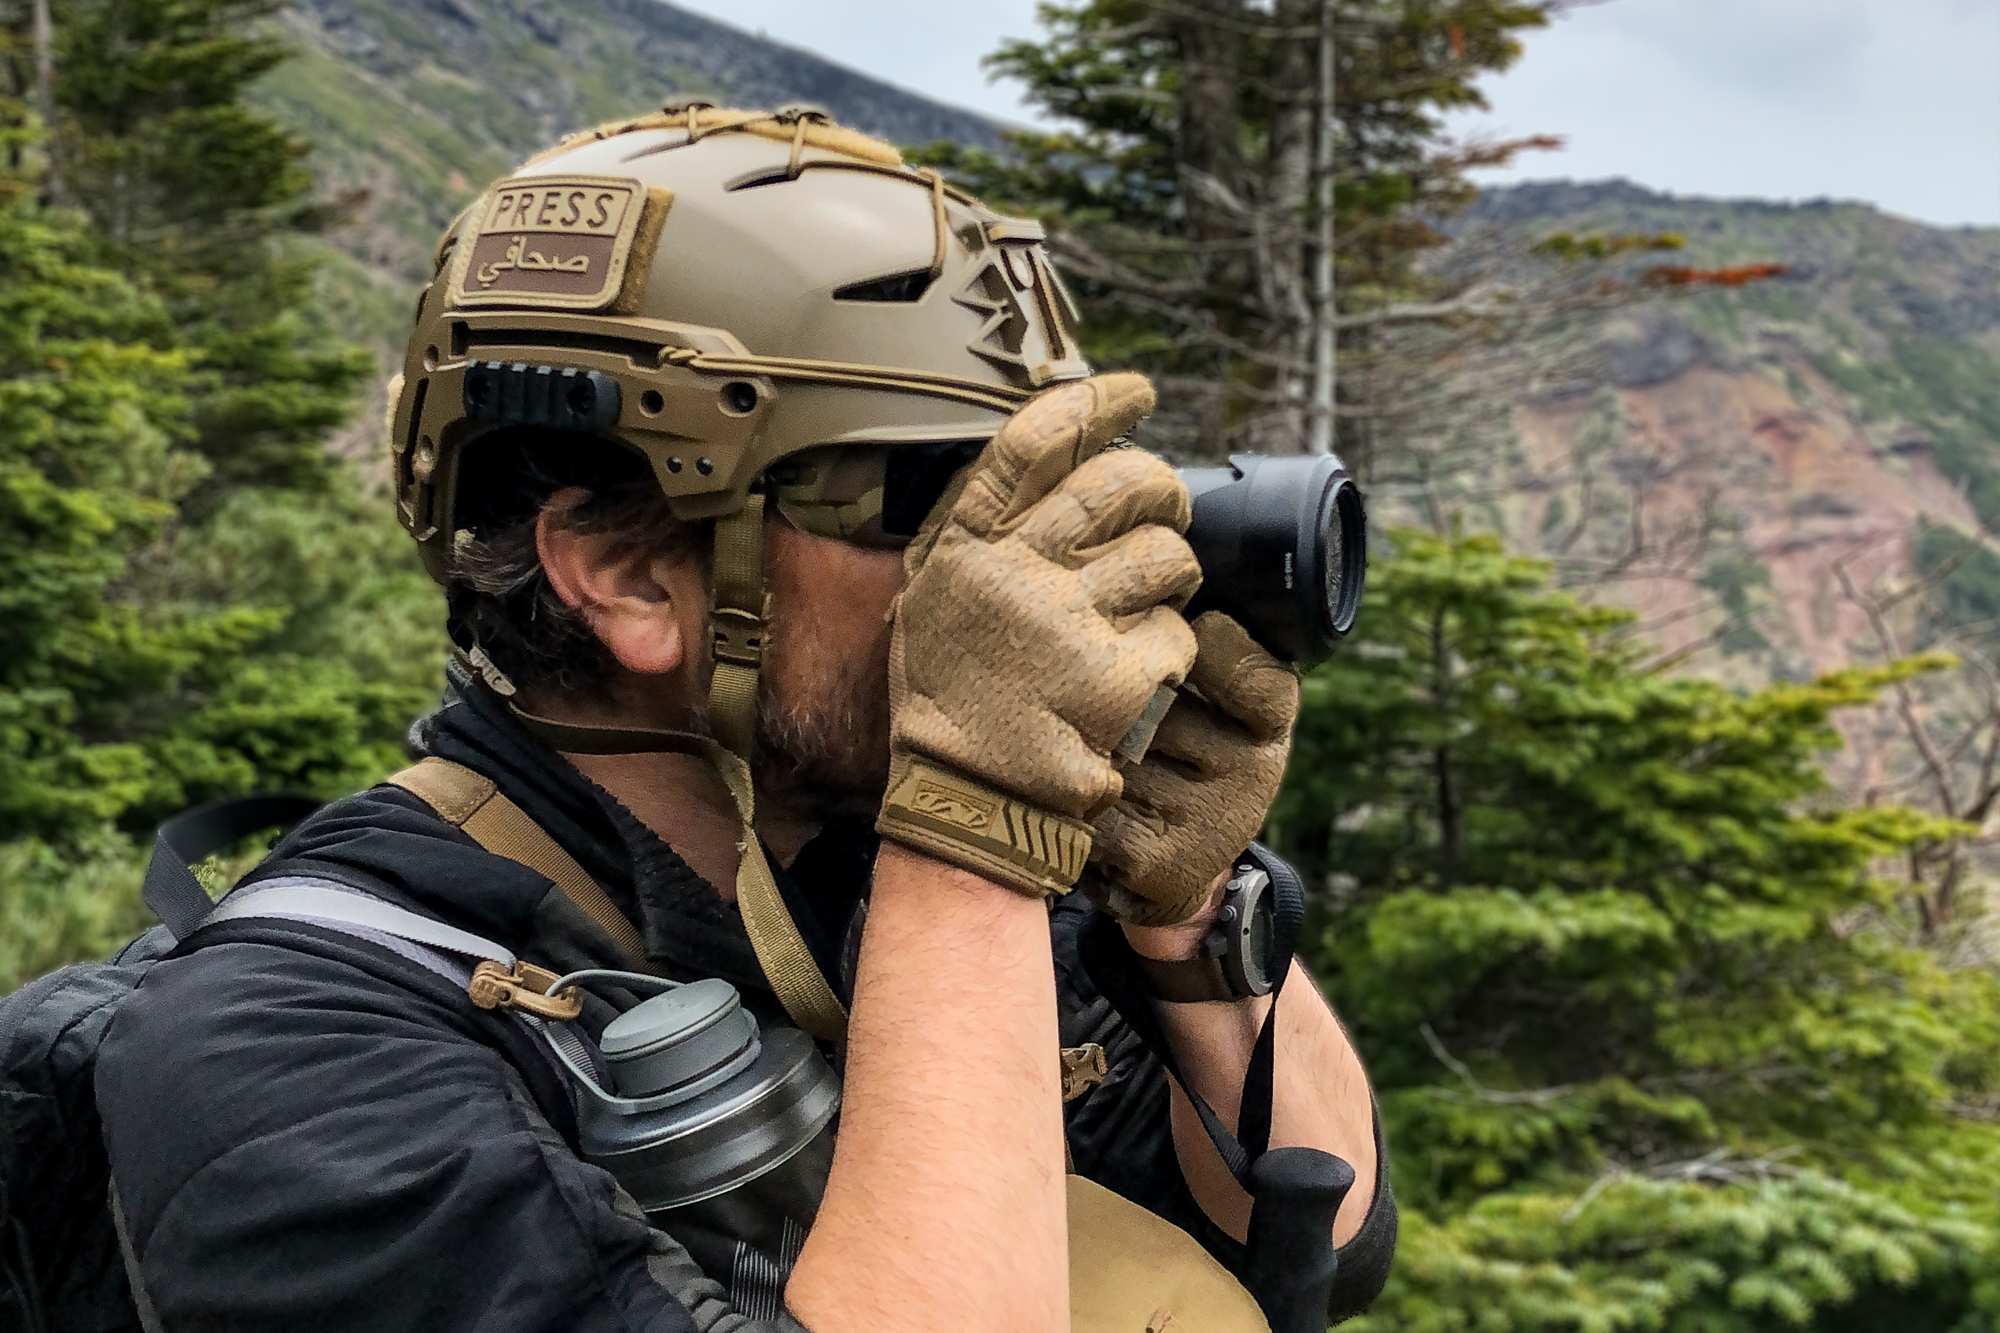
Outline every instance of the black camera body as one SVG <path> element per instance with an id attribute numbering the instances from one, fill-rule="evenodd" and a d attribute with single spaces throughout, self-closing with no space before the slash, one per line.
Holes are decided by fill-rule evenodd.
<path id="1" fill-rule="evenodd" d="M 1232 456 L 1228 467 L 1181 469 L 1178 474 L 1193 498 L 1192 520 L 1185 536 L 1203 570 L 1203 584 L 1185 612 L 1189 619 L 1215 609 L 1232 617 L 1266 650 L 1285 661 L 1308 666 L 1324 659 L 1352 627 L 1359 610 L 1366 573 L 1366 520 L 1360 492 L 1338 457 L 1330 455 L 1288 457 L 1244 454 Z"/>

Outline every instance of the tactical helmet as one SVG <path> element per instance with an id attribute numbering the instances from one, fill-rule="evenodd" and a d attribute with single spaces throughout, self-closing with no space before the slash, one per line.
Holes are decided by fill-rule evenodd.
<path id="1" fill-rule="evenodd" d="M 890 454 L 980 445 L 1039 388 L 1090 373 L 1077 345 L 1075 309 L 1046 256 L 1040 224 L 995 213 L 930 171 L 907 167 L 896 150 L 803 109 L 739 113 L 696 103 L 575 135 L 492 186 L 448 229 L 420 304 L 403 374 L 392 390 L 392 450 L 398 514 L 440 582 L 450 568 L 459 481 L 481 468 L 481 438 L 520 425 L 593 433 L 643 454 L 677 517 L 716 520 L 715 727 L 732 749 L 747 753 L 751 701 L 764 646 L 761 528 L 766 496 L 810 530 L 863 539 L 908 518 L 883 491 Z"/>

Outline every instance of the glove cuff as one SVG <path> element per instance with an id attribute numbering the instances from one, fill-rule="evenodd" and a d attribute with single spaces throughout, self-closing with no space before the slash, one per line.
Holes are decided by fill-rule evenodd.
<path id="1" fill-rule="evenodd" d="M 927 855 L 1038 899 L 1060 896 L 1070 891 L 1085 866 L 1092 844 L 1092 826 L 1018 801 L 970 779 L 920 759 L 908 759 L 896 765 L 876 826 L 881 835 Z"/>

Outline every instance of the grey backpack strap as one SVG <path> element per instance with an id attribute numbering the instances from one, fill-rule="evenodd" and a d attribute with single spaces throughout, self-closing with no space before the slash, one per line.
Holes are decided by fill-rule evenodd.
<path id="1" fill-rule="evenodd" d="M 163 854 L 187 882 L 171 891 L 187 899 L 174 908 L 180 920 L 171 919 L 152 898 L 154 880 L 149 870 L 147 901 L 179 939 L 203 926 L 228 921 L 267 919 L 300 921 L 324 926 L 392 947 L 396 953 L 462 986 L 469 972 L 442 955 L 495 961 L 512 968 L 516 956 L 498 944 L 330 881 L 306 878 L 272 880 L 237 890 L 215 906 L 185 867 L 163 827 L 156 850 L 154 868 L 160 868 Z M 114 1181 L 110 1184 L 107 1201 L 141 1327 L 144 1333 L 166 1333 L 144 1285 L 139 1261 Z M 268 807 L 244 817 L 258 822 L 240 826 L 250 833 L 280 821 L 263 817 Z M 196 911 L 189 891 L 200 898 L 200 911 Z"/>
<path id="2" fill-rule="evenodd" d="M 230 894 L 198 923 L 204 926 L 234 920 L 266 918 L 297 920 L 368 935 L 383 935 L 466 958 L 494 961 L 509 969 L 515 965 L 516 955 L 499 944 L 334 882 L 310 878 L 286 878 L 251 885 Z"/>

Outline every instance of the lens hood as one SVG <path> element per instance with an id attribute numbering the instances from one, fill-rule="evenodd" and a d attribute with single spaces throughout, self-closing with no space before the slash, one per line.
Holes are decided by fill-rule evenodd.
<path id="1" fill-rule="evenodd" d="M 1366 520 L 1360 493 L 1341 461 L 1334 455 L 1283 457 L 1239 453 L 1227 467 L 1183 469 L 1178 473 L 1193 498 L 1192 518 L 1186 537 L 1203 570 L 1203 584 L 1186 611 L 1190 619 L 1208 610 L 1222 611 L 1238 621 L 1259 644 L 1281 660 L 1309 666 L 1325 658 L 1353 625 L 1360 606 L 1366 570 Z"/>

